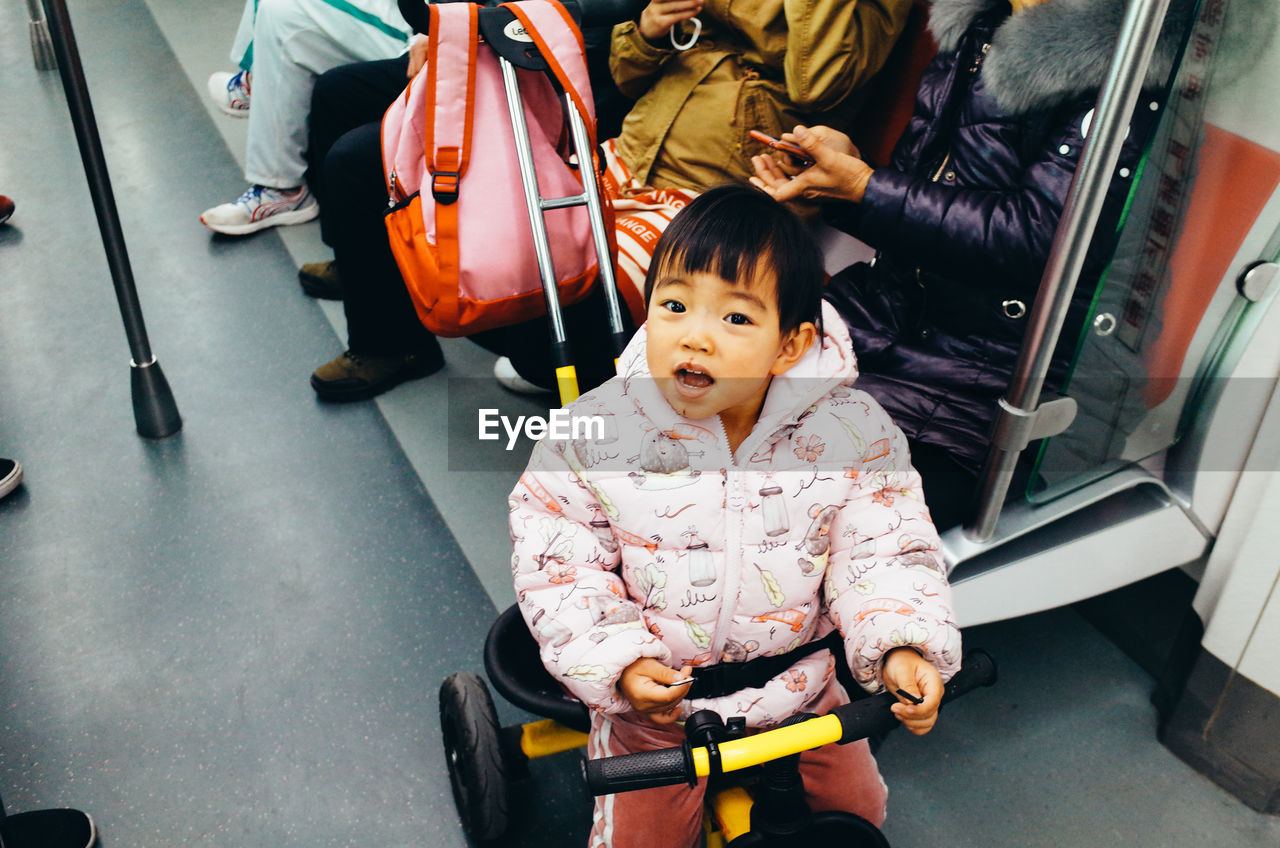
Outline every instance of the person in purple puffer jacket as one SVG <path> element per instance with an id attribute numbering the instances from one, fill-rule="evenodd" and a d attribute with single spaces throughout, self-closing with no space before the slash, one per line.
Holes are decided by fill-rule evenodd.
<path id="1" fill-rule="evenodd" d="M 847 323 L 864 374 L 861 386 L 878 399 L 906 433 L 938 526 L 943 529 L 967 518 L 1001 397 L 1008 389 L 1031 309 L 1120 32 L 1126 3 L 1114 0 L 932 0 L 928 24 L 939 51 L 920 79 L 912 116 L 885 167 L 871 168 L 844 134 L 828 127 L 799 127 L 781 138 L 801 145 L 818 164 L 801 172 L 782 159 L 755 156 L 755 182 L 779 200 L 822 200 L 829 222 L 878 250 L 874 263 L 859 263 L 833 276 L 826 295 Z M 1115 249 L 1119 222 L 1149 143 L 1165 110 L 1166 86 L 1182 43 L 1192 1 L 1172 0 L 1116 165 L 1050 372 L 1048 388 L 1052 391 L 1063 382 L 1096 285 Z"/>
<path id="2" fill-rule="evenodd" d="M 646 284 L 648 319 L 620 359 L 618 376 L 565 408 L 571 418 L 600 423 L 588 438 L 540 441 L 510 500 L 514 583 L 520 608 L 550 673 L 592 710 L 589 753 L 594 758 L 680 744 L 677 722 L 699 709 L 745 718 L 749 728 L 768 728 L 801 711 L 821 713 L 849 700 L 835 676 L 834 644 L 863 688 L 909 692 L 893 710 L 911 732 L 926 733 L 935 721 L 944 682 L 960 665 L 960 644 L 939 544 L 901 433 L 876 402 L 853 386 L 857 373 L 848 335 L 833 308 L 822 305 L 822 256 L 802 223 L 782 205 L 747 187 L 721 187 L 701 195 L 675 217 L 659 242 Z M 696 845 L 704 782 L 696 788 L 664 787 L 597 799 L 591 846 Z M 886 791 L 865 741 L 805 753 L 800 760 L 812 808 L 854 811 L 878 826 L 884 820 Z"/>

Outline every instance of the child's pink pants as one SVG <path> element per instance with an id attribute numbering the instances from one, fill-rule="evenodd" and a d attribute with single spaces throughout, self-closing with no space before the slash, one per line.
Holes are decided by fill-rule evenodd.
<path id="1" fill-rule="evenodd" d="M 689 848 L 700 844 L 702 811 L 706 782 L 704 777 L 694 789 L 686 784 L 597 797 L 588 848 Z M 840 810 L 856 813 L 878 827 L 884 822 L 887 790 L 865 739 L 848 745 L 829 745 L 801 754 L 800 766 L 809 803 L 813 811 Z M 639 713 L 608 716 L 593 714 L 587 754 L 592 758 L 677 746 L 684 741 L 682 726 L 658 726 Z M 834 678 L 809 711 L 821 715 L 849 700 Z"/>

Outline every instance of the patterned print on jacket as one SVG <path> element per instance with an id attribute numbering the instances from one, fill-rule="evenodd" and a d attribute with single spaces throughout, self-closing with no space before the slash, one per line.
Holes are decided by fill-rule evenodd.
<path id="1" fill-rule="evenodd" d="M 682 418 L 665 402 L 647 371 L 643 327 L 620 360 L 619 376 L 569 406 L 572 415 L 599 415 L 609 423 L 601 439 L 539 443 L 510 500 L 514 580 L 521 611 L 540 645 L 543 662 L 577 699 L 608 714 L 631 710 L 615 687 L 622 670 L 641 657 L 654 657 L 673 667 L 743 661 L 790 651 L 839 627 L 854 676 L 870 692 L 881 688 L 877 669 L 885 653 L 899 645 L 917 648 L 949 678 L 960 662 L 960 638 L 951 609 L 945 565 L 902 434 L 873 399 L 851 386 L 857 374 L 847 332 L 831 306 L 824 305 L 825 337 L 791 371 L 773 379 L 757 425 L 733 456 L 718 417 L 695 421 Z M 835 669 L 828 650 L 801 659 L 763 686 L 718 698 L 684 702 L 683 715 L 705 708 L 745 717 L 751 727 L 769 726 L 806 708 Z"/>

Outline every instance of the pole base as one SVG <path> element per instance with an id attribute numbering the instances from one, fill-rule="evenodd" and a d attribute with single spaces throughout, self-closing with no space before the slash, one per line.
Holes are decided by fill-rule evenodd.
<path id="1" fill-rule="evenodd" d="M 182 421 L 169 385 L 158 362 L 153 358 L 149 363 L 140 366 L 131 361 L 131 386 L 134 415 L 138 433 L 145 438 L 161 439 L 171 435 L 181 429 Z"/>
<path id="2" fill-rule="evenodd" d="M 47 24 L 44 20 L 32 20 L 29 25 L 31 46 L 36 71 L 50 71 L 57 70 L 57 62 Z"/>

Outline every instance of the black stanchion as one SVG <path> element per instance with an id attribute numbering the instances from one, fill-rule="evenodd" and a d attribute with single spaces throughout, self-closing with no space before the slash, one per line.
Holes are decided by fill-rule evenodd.
<path id="1" fill-rule="evenodd" d="M 151 351 L 122 232 L 89 95 L 65 0 L 43 0 L 57 62 L 77 139 L 131 354 L 131 386 L 134 416 L 138 433 L 146 438 L 159 439 L 177 432 L 183 425 L 173 395 L 158 362 Z"/>

